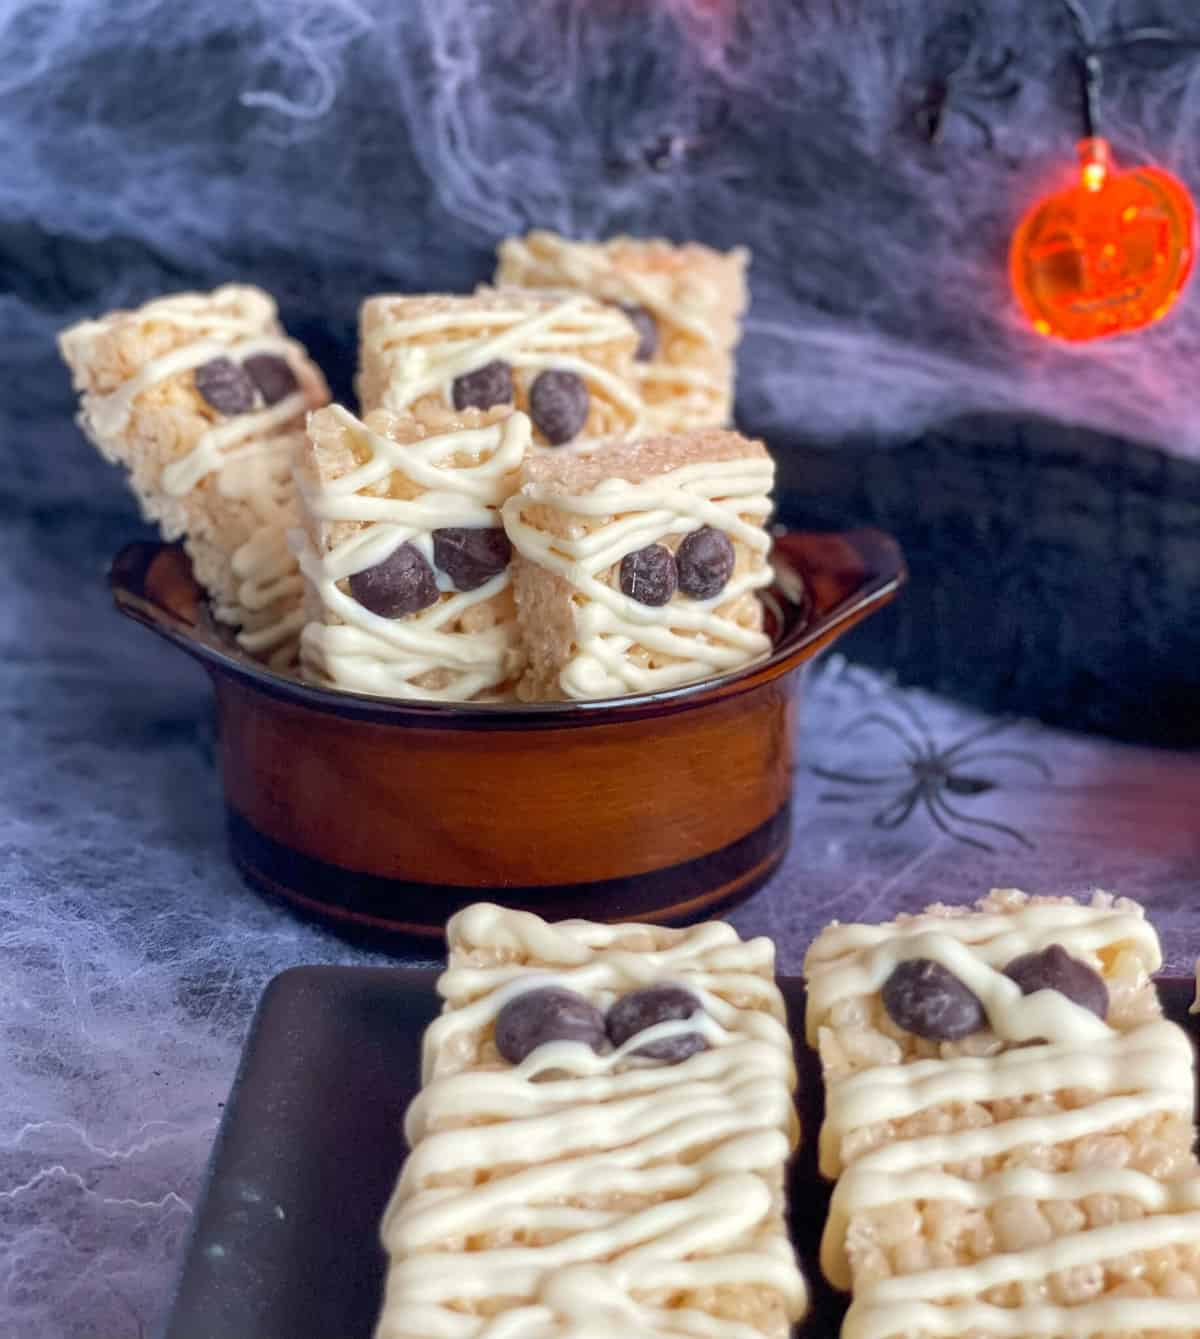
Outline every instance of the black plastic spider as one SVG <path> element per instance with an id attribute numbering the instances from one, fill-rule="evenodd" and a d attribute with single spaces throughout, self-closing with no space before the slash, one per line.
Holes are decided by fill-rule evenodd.
<path id="1" fill-rule="evenodd" d="M 969 105 L 971 101 L 1008 102 L 1020 92 L 1020 81 L 1008 73 L 1016 56 L 1013 49 L 1006 47 L 994 63 L 958 64 L 941 76 L 927 81 L 913 115 L 917 131 L 929 144 L 940 145 L 945 137 L 947 118 L 952 113 L 960 115 L 982 135 L 987 151 L 995 147 L 995 134 L 985 119 Z"/>
<path id="2" fill-rule="evenodd" d="M 950 804 L 947 796 L 969 798 L 996 790 L 1000 782 L 959 769 L 990 760 L 1010 760 L 1033 767 L 1048 781 L 1054 775 L 1046 762 L 1032 752 L 1005 748 L 974 748 L 1019 723 L 1011 718 L 999 718 L 969 732 L 945 747 L 939 747 L 916 709 L 900 694 L 889 699 L 904 719 L 873 710 L 852 723 L 840 734 L 843 738 L 870 724 L 880 727 L 895 735 L 905 747 L 904 766 L 881 774 L 862 775 L 813 766 L 810 770 L 824 779 L 857 787 L 895 787 L 895 792 L 871 820 L 875 827 L 889 830 L 897 828 L 909 818 L 918 805 L 922 805 L 938 828 L 957 841 L 988 851 L 996 849 L 987 842 L 954 829 L 952 823 L 989 829 L 1004 834 L 1030 849 L 1035 845 L 1026 835 L 1008 824 L 964 813 Z M 845 802 L 879 797 L 875 795 L 850 795 L 824 792 L 820 800 Z"/>

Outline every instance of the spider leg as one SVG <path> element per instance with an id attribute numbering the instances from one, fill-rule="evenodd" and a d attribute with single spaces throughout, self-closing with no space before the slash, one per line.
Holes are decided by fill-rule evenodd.
<path id="1" fill-rule="evenodd" d="M 941 760 L 947 761 L 972 744 L 1011 728 L 1017 722 L 1015 717 L 1002 717 L 989 722 L 969 732 L 953 744 L 941 751 Z"/>
<path id="2" fill-rule="evenodd" d="M 891 702 L 905 717 L 921 741 L 925 752 L 932 756 L 937 753 L 936 743 L 929 728 L 911 701 L 901 693 L 894 693 L 891 698 Z"/>
<path id="3" fill-rule="evenodd" d="M 913 114 L 913 120 L 919 135 L 930 144 L 940 143 L 942 136 L 942 124 L 945 107 L 945 102 L 927 102 L 920 105 Z"/>
<path id="4" fill-rule="evenodd" d="M 884 784 L 904 780 L 909 774 L 905 771 L 898 771 L 882 775 L 856 775 L 811 765 L 810 772 L 823 779 L 835 781 L 842 783 L 868 786 Z"/>
<path id="5" fill-rule="evenodd" d="M 990 125 L 978 114 L 965 106 L 959 106 L 955 111 L 979 131 L 983 138 L 985 151 L 989 152 L 995 147 L 995 137 Z"/>
<path id="6" fill-rule="evenodd" d="M 851 723 L 840 732 L 839 737 L 845 738 L 868 724 L 875 724 L 886 729 L 901 740 L 912 753 L 913 758 L 921 756 L 923 751 L 920 743 L 907 733 L 902 724 L 878 712 L 870 712 Z"/>
<path id="7" fill-rule="evenodd" d="M 977 68 L 978 79 L 974 82 L 982 83 L 991 82 L 1007 72 L 1011 66 L 1016 56 L 1015 49 L 1009 46 L 1005 46 L 996 61 L 991 64 L 980 63 Z"/>
<path id="8" fill-rule="evenodd" d="M 1016 828 L 1000 822 L 966 814 L 954 808 L 940 794 L 935 797 L 937 803 L 946 815 L 961 823 L 985 828 L 1008 835 L 1030 850 L 1035 849 L 1035 844 Z"/>
<path id="9" fill-rule="evenodd" d="M 873 826 L 886 830 L 892 830 L 899 827 L 912 813 L 920 797 L 920 787 L 914 786 L 885 805 L 872 819 Z"/>
<path id="10" fill-rule="evenodd" d="M 1019 94 L 1021 87 L 1020 81 L 1014 79 L 1003 83 L 997 88 L 989 92 L 986 96 L 989 101 L 1008 101 Z"/>
<path id="11" fill-rule="evenodd" d="M 953 839 L 960 842 L 991 853 L 995 848 L 990 844 L 966 834 L 955 831 L 945 820 L 938 808 L 938 798 L 937 794 L 925 793 L 923 797 L 927 811 L 937 827 Z"/>
<path id="12" fill-rule="evenodd" d="M 1049 764 L 1039 756 L 1027 751 L 1007 749 L 984 749 L 968 754 L 960 755 L 956 760 L 956 765 L 969 766 L 979 761 L 999 758 L 1022 762 L 1035 768 L 1048 780 L 1053 780 L 1053 772 Z"/>

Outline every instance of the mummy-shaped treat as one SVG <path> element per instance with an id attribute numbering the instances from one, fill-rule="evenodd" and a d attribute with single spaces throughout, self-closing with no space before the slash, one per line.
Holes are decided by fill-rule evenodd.
<path id="1" fill-rule="evenodd" d="M 505 526 L 517 554 L 514 565 L 519 620 L 530 665 L 518 692 L 523 699 L 598 698 L 666 688 L 734 668 L 769 650 L 757 590 L 771 582 L 766 524 L 774 464 L 762 445 L 729 432 L 711 431 L 606 445 L 580 456 L 530 455 L 523 466 L 521 490 L 503 506 Z"/>
<path id="2" fill-rule="evenodd" d="M 299 343 L 284 336 L 272 298 L 256 288 L 230 285 L 208 294 L 184 293 L 75 325 L 60 334 L 59 345 L 81 397 L 80 426 L 105 457 L 124 466 L 146 517 L 157 522 L 167 540 L 183 539 L 198 581 L 210 595 L 215 616 L 237 629 L 244 649 L 281 667 L 293 661 L 303 617 L 302 583 L 285 535 L 299 520 L 291 477 L 291 456 L 303 436 L 305 412 L 329 400 L 324 380 Z"/>
<path id="3" fill-rule="evenodd" d="M 1194 1084 L 1191 1043 L 1180 1029 L 1163 1019 L 1150 975 L 1162 961 L 1156 935 L 1137 904 L 1099 894 L 1088 904 L 995 891 L 973 910 L 940 907 L 884 925 L 831 925 L 814 942 L 806 960 L 808 1039 L 819 1048 L 826 1081 L 826 1116 L 820 1139 L 821 1171 L 837 1180 L 822 1249 L 822 1266 L 832 1282 L 853 1292 L 844 1339 L 922 1339 L 937 1336 L 1072 1339 L 1200 1334 L 1200 1179 L 1192 1153 Z"/>
<path id="4" fill-rule="evenodd" d="M 399 698 L 454 700 L 502 696 L 521 668 L 509 567 L 510 547 L 500 523 L 499 505 L 511 492 L 530 439 L 529 419 L 519 412 L 497 417 L 474 410 L 397 414 L 378 409 L 363 422 L 336 404 L 310 416 L 308 446 L 295 466 L 306 530 L 300 559 L 308 594 L 309 621 L 302 636 L 302 666 L 307 677 L 346 689 Z"/>
<path id="5" fill-rule="evenodd" d="M 661 239 L 643 240 L 620 236 L 604 243 L 574 242 L 547 231 L 534 231 L 525 237 L 508 239 L 500 245 L 496 283 L 507 285 L 574 288 L 624 309 L 639 332 L 636 366 L 651 430 L 668 433 L 728 425 L 733 411 L 734 353 L 740 337 L 740 319 L 746 305 L 745 271 L 749 253 L 740 248 L 725 253 L 697 244 L 675 245 Z"/>
<path id="6" fill-rule="evenodd" d="M 486 412 L 525 411 L 532 422 L 535 444 L 548 447 L 579 446 L 600 438 L 634 436 L 642 427 L 643 407 L 632 368 L 637 335 L 625 315 L 577 293 L 550 294 L 482 289 L 472 296 L 378 296 L 362 305 L 359 392 L 364 412 L 381 406 L 400 413 L 474 409 Z"/>
<path id="7" fill-rule="evenodd" d="M 792 1099 L 794 1068 L 783 1003 L 773 979 L 773 946 L 765 939 L 742 941 L 728 925 L 713 923 L 683 930 L 571 921 L 551 925 L 532 915 L 481 903 L 456 915 L 448 925 L 449 965 L 438 986 L 445 1007 L 424 1038 L 423 1086 L 405 1121 L 411 1152 L 383 1220 L 382 1239 L 391 1261 L 376 1339 L 633 1336 L 643 1339 L 783 1339 L 806 1308 L 806 1292 L 784 1226 L 784 1167 L 798 1134 Z"/>

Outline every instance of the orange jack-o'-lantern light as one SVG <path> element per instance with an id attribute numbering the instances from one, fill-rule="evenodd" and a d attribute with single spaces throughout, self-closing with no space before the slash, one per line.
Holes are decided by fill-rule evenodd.
<path id="1" fill-rule="evenodd" d="M 1075 183 L 1035 204 L 1022 219 L 1011 245 L 1010 272 L 1017 299 L 1039 333 L 1069 341 L 1082 341 L 1141 329 L 1161 319 L 1176 302 L 1193 268 L 1195 211 L 1186 187 L 1168 172 L 1149 165 L 1119 171 L 1105 139 L 1090 136 L 1079 144 L 1080 170 Z"/>

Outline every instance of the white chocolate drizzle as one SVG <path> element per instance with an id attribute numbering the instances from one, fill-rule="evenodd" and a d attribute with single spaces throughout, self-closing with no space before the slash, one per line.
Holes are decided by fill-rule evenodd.
<path id="1" fill-rule="evenodd" d="M 504 240 L 499 249 L 498 283 L 534 286 L 547 271 L 561 277 L 561 282 L 609 302 L 644 307 L 659 322 L 659 348 L 654 357 L 635 363 L 635 372 L 646 394 L 647 414 L 653 425 L 679 431 L 724 425 L 730 415 L 731 377 L 721 379 L 702 367 L 671 362 L 663 355 L 673 327 L 715 350 L 720 346 L 712 315 L 724 302 L 720 290 L 697 273 L 677 274 L 618 267 L 602 245 L 569 240 L 541 230 L 535 234 L 536 246 L 520 236 Z M 660 412 L 668 415 L 659 426 Z M 669 403 L 659 409 L 664 397 Z"/>
<path id="2" fill-rule="evenodd" d="M 363 359 L 377 358 L 386 369 L 386 382 L 380 401 L 382 407 L 405 413 L 422 397 L 435 393 L 451 408 L 453 380 L 495 360 L 505 360 L 515 371 L 531 377 L 550 368 L 573 372 L 620 410 L 625 418 L 624 435 L 635 436 L 642 427 L 642 401 L 635 388 L 606 368 L 579 355 L 579 350 L 629 337 L 629 326 L 625 316 L 578 295 L 568 296 L 545 309 L 534 311 L 515 302 L 512 307 L 470 306 L 467 300 L 448 311 L 381 321 L 363 335 Z M 458 337 L 425 338 L 443 331 L 454 331 Z M 573 439 L 572 447 L 587 442 L 583 436 Z"/>
<path id="3" fill-rule="evenodd" d="M 763 526 L 770 513 L 774 466 L 767 456 L 693 463 L 639 483 L 607 479 L 585 494 L 563 495 L 536 483 L 528 484 L 503 505 L 504 524 L 515 549 L 530 562 L 558 574 L 587 600 L 576 607 L 576 651 L 560 673 L 560 687 L 568 697 L 585 699 L 664 689 L 736 667 L 767 653 L 771 641 L 760 629 L 744 627 L 720 612 L 741 596 L 769 585 L 772 577 L 766 558 L 771 542 Z M 661 607 L 643 605 L 603 578 L 625 555 L 668 536 L 685 534 L 708 524 L 747 547 L 752 562 L 733 576 L 717 597 L 701 601 L 678 595 Z M 569 516 L 611 519 L 576 538 L 554 535 L 525 520 L 531 506 L 553 508 Z M 639 666 L 627 654 L 636 644 L 671 661 L 658 665 Z"/>
<path id="4" fill-rule="evenodd" d="M 302 418 L 311 403 L 299 388 L 272 405 L 230 417 L 207 428 L 186 454 L 162 468 L 158 484 L 166 495 L 182 499 L 213 475 L 221 495 L 246 501 L 262 527 L 230 555 L 231 570 L 237 584 L 234 602 L 214 604 L 215 617 L 240 629 L 237 640 L 250 653 L 284 668 L 295 659 L 295 640 L 303 623 L 302 581 L 287 542 L 287 529 L 297 521 L 290 458 L 304 438 Z M 197 334 L 195 339 L 147 361 L 136 373 L 107 395 L 86 395 L 79 419 L 85 433 L 104 450 L 124 433 L 136 400 L 156 385 L 222 357 L 238 363 L 257 354 L 273 354 L 296 368 L 297 346 L 289 338 L 264 331 L 273 320 L 275 307 L 264 298 L 241 314 L 218 310 L 224 289 L 210 295 L 180 294 L 148 302 L 135 314 L 142 325 L 159 321 Z M 75 327 L 79 333 L 97 335 L 105 329 L 105 321 L 92 321 Z M 276 615 L 264 623 L 264 614 L 277 602 L 282 602 Z"/>
<path id="5" fill-rule="evenodd" d="M 852 1285 L 845 1235 L 855 1213 L 898 1203 L 945 1201 L 979 1210 L 1013 1196 L 1035 1201 L 1078 1200 L 1099 1195 L 1128 1196 L 1146 1215 L 1114 1225 L 1060 1236 L 1049 1244 L 995 1254 L 972 1264 L 896 1275 L 858 1287 L 842 1331 L 844 1339 L 886 1339 L 903 1334 L 959 1336 L 970 1331 L 1016 1339 L 1031 1334 L 1068 1336 L 1179 1327 L 1200 1333 L 1200 1301 L 1102 1298 L 1078 1305 L 1003 1308 L 979 1300 L 988 1289 L 1007 1282 L 1037 1283 L 1052 1274 L 1171 1244 L 1200 1240 L 1200 1180 L 1194 1170 L 1167 1182 L 1130 1168 L 1095 1165 L 1055 1172 L 1012 1165 L 973 1181 L 945 1170 L 972 1160 L 995 1159 L 1023 1147 L 1053 1145 L 1124 1128 L 1163 1112 L 1191 1113 L 1195 1099 L 1191 1042 L 1178 1027 L 1158 1017 L 1122 1032 L 1054 990 L 1024 994 L 1002 971 L 1013 958 L 1055 944 L 1101 971 L 1117 963 L 1138 987 L 1162 961 L 1157 938 L 1134 904 L 1100 898 L 1092 906 L 1023 902 L 1001 914 L 925 915 L 885 926 L 833 926 L 819 937 L 806 963 L 809 984 L 808 1031 L 815 1041 L 838 1001 L 876 995 L 899 961 L 928 958 L 947 968 L 981 999 L 994 1037 L 1016 1047 L 990 1057 L 960 1055 L 864 1069 L 827 1084 L 826 1120 L 820 1139 L 821 1169 L 837 1181 L 822 1243 L 822 1269 L 839 1288 Z M 844 1167 L 841 1153 L 848 1135 L 949 1105 L 1026 1099 L 1066 1091 L 1088 1095 L 1047 1114 L 1020 1115 L 943 1134 L 888 1138 Z"/>
<path id="6" fill-rule="evenodd" d="M 782 1223 L 780 1199 L 783 1166 L 798 1135 L 791 1097 L 795 1071 L 781 998 L 772 980 L 758 974 L 772 957 L 766 941 L 741 942 L 727 925 L 687 929 L 663 949 L 626 948 L 618 941 L 643 927 L 601 927 L 579 921 L 548 925 L 529 916 L 481 903 L 450 922 L 451 964 L 438 986 L 448 1006 L 425 1035 L 424 1085 L 405 1122 L 412 1150 L 382 1224 L 382 1240 L 392 1259 L 376 1339 L 605 1339 L 619 1333 L 655 1339 L 760 1339 L 762 1331 L 748 1322 L 723 1317 L 701 1305 L 671 1306 L 663 1295 L 737 1287 L 772 1293 L 790 1321 L 806 1311 L 807 1293 Z M 648 1028 L 617 1051 L 599 1056 L 583 1043 L 548 1043 L 517 1066 L 475 1066 L 468 1057 L 505 1002 L 523 991 L 555 983 L 583 992 L 601 1009 L 630 990 L 666 980 L 696 993 L 705 1013 Z M 637 1062 L 630 1052 L 658 1037 L 701 1030 L 710 1046 L 679 1064 Z M 516 939 L 531 948 L 526 964 L 472 966 L 471 951 L 502 950 Z"/>
<path id="7" fill-rule="evenodd" d="M 444 527 L 499 527 L 499 505 L 508 492 L 530 440 L 530 420 L 519 412 L 486 427 L 436 434 L 412 443 L 401 443 L 369 428 L 339 405 L 328 409 L 368 452 L 368 459 L 350 472 L 304 492 L 305 506 L 315 522 L 357 521 L 363 525 L 327 552 L 319 553 L 307 535 L 296 535 L 301 570 L 325 609 L 341 621 L 334 623 L 309 622 L 302 635 L 302 655 L 307 669 L 346 689 L 405 699 L 462 701 L 503 685 L 520 670 L 520 654 L 513 617 L 468 633 L 455 626 L 475 607 L 507 590 L 512 579 L 508 568 L 472 591 L 457 591 L 443 578 L 444 597 L 423 611 L 401 618 L 385 618 L 366 609 L 338 583 L 385 560 L 403 543 L 412 542 L 433 566 L 433 530 Z M 387 482 L 395 471 L 423 490 L 414 498 L 398 498 L 361 491 Z M 414 683 L 419 676 L 444 670 L 448 682 L 441 688 Z M 456 464 L 454 457 L 463 452 L 478 458 L 471 464 Z"/>

